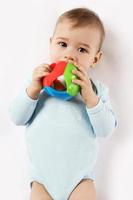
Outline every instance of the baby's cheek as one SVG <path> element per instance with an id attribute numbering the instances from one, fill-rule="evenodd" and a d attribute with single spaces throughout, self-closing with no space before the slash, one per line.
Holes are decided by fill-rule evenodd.
<path id="1" fill-rule="evenodd" d="M 55 54 L 51 54 L 51 58 L 50 56 L 51 60 L 50 58 L 51 62 L 52 63 L 53 63 L 57 61 L 58 59 L 58 58 Z"/>
<path id="2" fill-rule="evenodd" d="M 84 69 L 88 70 L 87 69 L 92 65 L 92 63 L 90 59 L 88 60 L 87 61 L 83 63 Z"/>
<path id="3" fill-rule="evenodd" d="M 83 60 L 84 61 L 80 60 L 78 63 L 78 66 L 84 68 L 84 69 L 88 68 L 89 64 L 88 63 L 90 62 L 86 62 Z"/>
<path id="4" fill-rule="evenodd" d="M 58 57 L 57 50 L 54 48 L 50 48 L 50 57 L 51 63 L 57 61 Z"/>
<path id="5" fill-rule="evenodd" d="M 59 53 L 57 52 L 53 52 L 51 55 L 51 62 L 56 62 L 60 60 L 61 59 Z"/>

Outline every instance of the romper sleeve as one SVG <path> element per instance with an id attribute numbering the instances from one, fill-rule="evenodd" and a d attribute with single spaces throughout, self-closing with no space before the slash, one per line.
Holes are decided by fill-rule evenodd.
<path id="1" fill-rule="evenodd" d="M 25 81 L 23 86 L 21 90 L 13 99 L 10 103 L 9 108 L 9 115 L 12 121 L 17 125 L 26 125 L 28 121 L 29 121 L 33 114 L 35 110 L 38 100 L 39 99 L 35 100 L 28 96 L 27 91 L 26 93 L 26 88 L 27 88 L 31 81 L 31 75 L 29 75 L 29 78 Z"/>
<path id="2" fill-rule="evenodd" d="M 102 83 L 98 81 L 96 83 L 96 87 L 98 92 L 99 100 L 98 104 L 92 108 L 88 108 L 86 105 L 86 110 L 90 120 L 95 136 L 101 137 L 105 137 L 109 135 L 113 132 L 117 125 L 117 119 L 116 114 L 113 109 L 110 101 L 109 94 L 109 88 Z"/>

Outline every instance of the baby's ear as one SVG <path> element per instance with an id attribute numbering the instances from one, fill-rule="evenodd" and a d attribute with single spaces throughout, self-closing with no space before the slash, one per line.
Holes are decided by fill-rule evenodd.
<path id="1" fill-rule="evenodd" d="M 50 37 L 50 44 L 52 41 L 52 37 Z"/>
<path id="2" fill-rule="evenodd" d="M 94 58 L 93 65 L 97 64 L 101 58 L 103 54 L 102 51 L 98 51 Z"/>
<path id="3" fill-rule="evenodd" d="M 95 57 L 94 60 L 94 64 L 98 63 L 101 58 L 103 53 L 101 52 L 103 51 L 98 51 L 98 52 Z"/>
<path id="4" fill-rule="evenodd" d="M 99 61 L 101 58 L 103 54 L 102 51 L 98 51 L 94 58 L 94 59 L 93 63 L 91 67 L 95 67 L 95 66 Z"/>

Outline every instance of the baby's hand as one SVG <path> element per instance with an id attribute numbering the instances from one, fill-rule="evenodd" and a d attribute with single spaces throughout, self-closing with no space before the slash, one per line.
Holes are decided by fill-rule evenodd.
<path id="1" fill-rule="evenodd" d="M 73 72 L 73 74 L 77 75 L 79 79 L 73 79 L 72 82 L 76 84 L 80 85 L 81 89 L 81 91 L 80 92 L 83 99 L 88 108 L 94 107 L 98 102 L 99 100 L 98 96 L 97 96 L 93 90 L 90 78 L 89 79 L 87 71 L 84 67 L 80 66 L 77 66 L 77 69 L 79 70 L 75 70 L 71 71 Z"/>
<path id="2" fill-rule="evenodd" d="M 28 88 L 26 89 L 27 93 L 31 98 L 36 99 L 37 99 L 40 92 L 43 86 L 43 83 L 42 78 L 47 75 L 51 72 L 50 65 L 46 64 L 41 64 L 41 65 L 36 67 L 33 72 L 32 77 L 32 81 Z"/>
<path id="3" fill-rule="evenodd" d="M 32 77 L 32 83 L 31 83 L 34 88 L 39 91 L 41 90 L 43 86 L 42 83 L 42 78 L 47 75 L 51 72 L 50 65 L 46 64 L 41 64 L 41 65 L 36 67 L 33 72 Z"/>

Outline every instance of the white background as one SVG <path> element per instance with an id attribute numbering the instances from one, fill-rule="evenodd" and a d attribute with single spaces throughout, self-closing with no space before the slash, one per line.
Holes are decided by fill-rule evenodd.
<path id="1" fill-rule="evenodd" d="M 132 92 L 133 84 L 133 61 L 132 57 L 133 45 L 133 29 L 132 20 L 133 16 L 132 5 L 132 1 L 128 0 L 78 0 L 61 0 L 56 1 L 32 0 L 6 0 L 0 2 L 0 95 L 1 93 L 0 102 L 0 199 L 5 200 L 28 200 L 30 189 L 28 183 L 28 159 L 24 134 L 24 127 L 15 126 L 11 121 L 9 117 L 8 110 L 9 104 L 11 100 L 21 87 L 26 76 L 34 67 L 43 62 L 49 62 L 49 39 L 51 35 L 57 18 L 62 12 L 75 7 L 86 6 L 94 10 L 99 14 L 105 25 L 106 33 L 106 38 L 103 47 L 103 51 L 104 55 L 101 61 L 92 73 L 92 76 L 102 81 L 108 85 L 110 89 L 110 94 L 113 106 L 117 113 L 119 125 L 117 129 L 111 137 L 104 139 L 99 139 L 100 145 L 100 150 L 96 168 L 96 184 L 98 200 L 126 200 L 133 199 L 132 183 L 133 177 L 133 131 L 131 117 L 133 109 L 133 90 Z"/>

